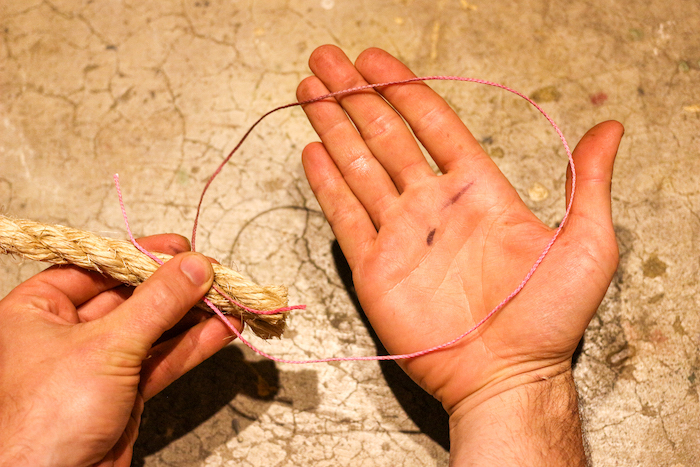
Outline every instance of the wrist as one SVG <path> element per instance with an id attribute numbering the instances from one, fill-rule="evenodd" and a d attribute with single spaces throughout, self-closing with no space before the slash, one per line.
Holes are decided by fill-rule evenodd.
<path id="1" fill-rule="evenodd" d="M 451 441 L 450 466 L 510 465 L 529 466 L 586 466 L 586 460 L 578 407 L 578 399 L 570 367 L 567 363 L 557 368 L 549 368 L 544 371 L 519 375 L 476 393 L 455 408 L 450 417 L 450 435 Z"/>

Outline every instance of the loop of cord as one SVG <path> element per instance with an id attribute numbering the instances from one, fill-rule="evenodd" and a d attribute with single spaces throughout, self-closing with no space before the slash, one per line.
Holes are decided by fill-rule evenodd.
<path id="1" fill-rule="evenodd" d="M 559 225 L 538 258 L 523 279 L 515 289 L 470 329 L 449 341 L 420 351 L 405 354 L 374 356 L 336 357 L 301 360 L 292 360 L 276 357 L 259 349 L 243 337 L 241 333 L 212 302 L 205 298 L 203 300 L 241 342 L 258 354 L 275 362 L 293 364 L 306 364 L 345 361 L 370 361 L 411 359 L 447 348 L 460 341 L 478 329 L 522 291 L 549 252 L 561 233 L 568 219 L 573 202 L 576 188 L 576 170 L 571 150 L 561 130 L 549 115 L 535 102 L 525 95 L 507 86 L 481 79 L 455 76 L 426 76 L 382 83 L 369 84 L 326 94 L 318 97 L 277 107 L 263 114 L 247 131 L 206 182 L 199 200 L 192 231 L 191 244 L 194 252 L 198 224 L 204 197 L 211 184 L 254 129 L 262 120 L 271 114 L 287 108 L 306 105 L 343 95 L 382 87 L 434 80 L 471 82 L 496 87 L 517 95 L 531 104 L 546 118 L 561 140 L 567 155 L 571 172 L 571 189 L 565 212 Z M 115 176 L 122 212 L 130 240 L 137 248 L 157 261 L 160 261 L 140 246 L 131 234 L 118 183 L 118 176 Z M 266 313 L 244 307 L 222 293 L 228 300 L 252 313 Z M 279 310 L 274 310 L 269 313 L 306 308 L 303 304 Z"/>

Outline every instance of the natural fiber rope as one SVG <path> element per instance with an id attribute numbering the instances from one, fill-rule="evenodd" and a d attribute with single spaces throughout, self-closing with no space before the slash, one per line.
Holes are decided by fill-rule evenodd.
<path id="1" fill-rule="evenodd" d="M 128 241 L 101 237 L 92 233 L 58 225 L 47 225 L 28 220 L 15 219 L 0 215 L 0 253 L 15 255 L 31 260 L 60 264 L 70 264 L 107 275 L 125 284 L 137 286 L 153 274 L 160 265 L 142 253 Z M 253 310 L 265 311 L 276 310 L 287 306 L 287 289 L 283 286 L 260 286 L 235 271 L 214 263 L 215 278 L 213 283 L 236 301 Z M 205 296 L 223 312 L 241 318 L 261 338 L 280 337 L 285 327 L 285 313 L 267 314 L 256 314 L 236 306 L 212 288 Z M 158 253 L 153 253 L 164 262 L 172 256 Z M 196 306 L 209 310 L 207 305 L 201 302 Z"/>

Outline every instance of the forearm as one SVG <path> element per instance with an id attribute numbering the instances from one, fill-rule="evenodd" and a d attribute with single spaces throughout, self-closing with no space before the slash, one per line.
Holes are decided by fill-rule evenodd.
<path id="1" fill-rule="evenodd" d="M 576 466 L 583 467 L 587 465 L 578 406 L 578 399 L 571 371 L 567 371 L 553 377 L 534 381 L 496 395 L 473 407 L 465 407 L 464 413 L 455 412 L 450 419 L 451 452 L 450 467 L 503 465 L 522 466 Z"/>

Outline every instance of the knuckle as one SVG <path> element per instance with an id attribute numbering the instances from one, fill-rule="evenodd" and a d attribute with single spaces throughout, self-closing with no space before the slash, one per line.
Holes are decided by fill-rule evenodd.
<path id="1" fill-rule="evenodd" d="M 366 142 L 369 143 L 374 140 L 380 140 L 387 137 L 391 137 L 394 129 L 396 129 L 399 125 L 403 126 L 403 123 L 395 112 L 385 112 L 379 114 L 368 120 L 362 129 L 362 135 Z"/>
<path id="2" fill-rule="evenodd" d="M 178 277 L 176 278 L 170 277 L 168 281 L 162 277 L 154 275 L 151 279 L 135 289 L 134 295 L 138 295 L 141 299 L 141 307 L 146 308 L 148 313 L 155 317 L 161 317 L 168 319 L 164 314 L 176 312 L 186 307 L 189 308 L 189 298 L 192 286 L 183 278 Z"/>

